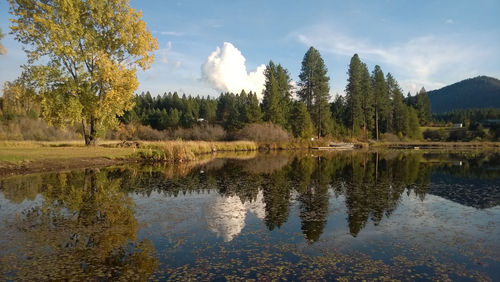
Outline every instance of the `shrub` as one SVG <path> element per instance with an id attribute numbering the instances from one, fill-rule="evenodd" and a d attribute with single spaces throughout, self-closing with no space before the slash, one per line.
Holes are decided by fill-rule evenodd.
<path id="1" fill-rule="evenodd" d="M 233 135 L 233 138 L 237 140 L 245 140 L 261 142 L 288 142 L 290 138 L 288 133 L 281 127 L 277 125 L 269 123 L 260 124 L 256 123 L 252 123 L 247 125 Z"/>
<path id="2" fill-rule="evenodd" d="M 45 141 L 57 141 L 81 139 L 81 135 L 71 128 L 58 128 L 49 125 L 44 121 L 40 119 L 33 119 L 24 117 L 15 120 L 5 121 L 0 124 L 0 139 L 5 140 L 22 140 Z"/>
<path id="3" fill-rule="evenodd" d="M 166 131 L 159 131 L 150 127 L 151 126 L 146 126 L 136 123 L 132 123 L 130 124 L 121 124 L 117 130 L 112 131 L 108 131 L 105 136 L 106 139 L 117 140 L 141 140 L 154 141 L 167 140 L 168 138 Z"/>
<path id="4" fill-rule="evenodd" d="M 441 129 L 437 130 L 432 130 L 428 129 L 423 132 L 423 137 L 428 140 L 433 141 L 445 141 L 448 139 L 448 135 L 446 131 Z"/>
<path id="5" fill-rule="evenodd" d="M 390 133 L 385 133 L 381 134 L 381 139 L 382 141 L 391 142 L 397 142 L 401 141 L 401 138 L 394 134 Z"/>
<path id="6" fill-rule="evenodd" d="M 220 141 L 225 140 L 226 136 L 226 132 L 221 126 L 217 125 L 210 125 L 196 125 L 191 128 L 179 128 L 174 130 L 169 133 L 171 139 L 177 139 L 179 138 L 185 140 L 193 140 L 216 141 Z"/>
<path id="7" fill-rule="evenodd" d="M 450 133 L 447 139 L 447 141 L 469 141 L 469 139 L 467 135 L 467 131 L 464 129 L 458 129 L 450 131 Z"/>

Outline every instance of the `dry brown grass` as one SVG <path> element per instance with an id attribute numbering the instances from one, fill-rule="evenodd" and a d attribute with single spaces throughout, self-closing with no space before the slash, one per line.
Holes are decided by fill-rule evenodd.
<path id="1" fill-rule="evenodd" d="M 182 162 L 195 160 L 198 155 L 220 152 L 254 151 L 258 149 L 256 142 L 246 141 L 220 142 L 192 141 L 166 141 L 164 142 L 141 142 L 139 148 L 143 149 L 138 153 L 140 158 L 152 161 Z"/>
<path id="2" fill-rule="evenodd" d="M 248 140 L 260 142 L 275 143 L 284 143 L 290 141 L 290 136 L 284 129 L 277 125 L 270 123 L 258 124 L 260 123 L 252 123 L 254 124 L 249 124 L 234 134 L 234 138 L 238 140 Z"/>

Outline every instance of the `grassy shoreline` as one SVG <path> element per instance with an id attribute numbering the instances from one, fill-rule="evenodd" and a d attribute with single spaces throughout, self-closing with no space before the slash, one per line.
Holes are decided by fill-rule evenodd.
<path id="1" fill-rule="evenodd" d="M 385 142 L 381 141 L 370 144 L 370 147 L 374 149 L 380 148 L 397 149 L 460 149 L 500 149 L 500 142 L 438 142 L 422 141 L 394 142 Z"/>
<path id="2" fill-rule="evenodd" d="M 105 166 L 139 162 L 149 162 L 182 163 L 222 157 L 241 152 L 253 152 L 261 150 L 301 150 L 316 146 L 325 146 L 329 142 L 304 142 L 260 143 L 249 141 L 216 142 L 194 141 L 171 141 L 155 142 L 141 141 L 137 142 L 101 141 L 97 147 L 86 147 L 82 141 L 54 142 L 12 141 L 2 141 L 0 145 L 0 175 L 19 174 L 47 171 Z M 500 142 L 378 142 L 370 144 L 360 143 L 362 148 L 375 150 L 382 149 L 415 149 L 474 150 L 500 150 Z"/>
<path id="3" fill-rule="evenodd" d="M 214 157 L 214 155 L 226 152 L 246 152 L 258 150 L 258 145 L 254 142 L 243 141 L 229 142 L 178 141 L 156 142 L 130 142 L 108 141 L 100 142 L 98 146 L 86 147 L 82 141 L 56 142 L 5 141 L 0 143 L 0 175 L 22 174 L 36 172 L 104 166 L 138 162 L 159 162 L 178 163 L 199 160 Z"/>

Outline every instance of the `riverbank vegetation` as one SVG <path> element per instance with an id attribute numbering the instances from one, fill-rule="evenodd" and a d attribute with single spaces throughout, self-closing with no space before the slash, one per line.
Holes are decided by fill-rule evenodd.
<path id="1" fill-rule="evenodd" d="M 142 142 L 128 142 L 106 141 L 101 142 L 99 146 L 86 147 L 84 142 L 80 141 L 50 142 L 16 141 L 4 141 L 0 143 L 0 163 L 6 163 L 28 165 L 33 162 L 39 162 L 57 160 L 71 160 L 100 158 L 122 160 L 151 160 L 160 159 L 163 161 L 180 162 L 194 160 L 200 155 L 222 152 L 256 151 L 260 147 L 256 142 L 246 141 L 220 142 L 188 141 Z"/>
<path id="2" fill-rule="evenodd" d="M 11 174 L 22 174 L 34 172 L 93 167 L 98 167 L 118 164 L 138 162 L 143 163 L 151 162 L 174 163 L 198 162 L 206 159 L 249 156 L 259 151 L 301 149 L 325 144 L 316 142 L 291 142 L 260 143 L 249 141 L 216 142 L 196 141 L 140 141 L 120 142 L 107 140 L 101 141 L 99 145 L 89 147 L 82 141 L 47 142 L 25 141 L 0 141 L 0 175 Z"/>
<path id="3" fill-rule="evenodd" d="M 12 17 L 11 31 L 17 40 L 24 44 L 29 60 L 18 79 L 5 83 L 0 101 L 0 140 L 32 140 L 45 141 L 83 139 L 87 145 L 95 145 L 97 138 L 120 140 L 179 140 L 228 141 L 245 140 L 268 144 L 272 147 L 303 147 L 302 143 L 317 139 L 356 142 L 390 141 L 394 142 L 422 140 L 443 141 L 498 141 L 500 137 L 498 122 L 499 114 L 498 108 L 486 113 L 481 111 L 450 113 L 433 117 L 429 98 L 424 87 L 414 95 L 405 96 L 396 79 L 391 73 L 386 73 L 376 64 L 371 71 L 357 54 L 353 55 L 347 68 L 348 78 L 344 95 L 331 96 L 330 87 L 332 82 L 326 65 L 317 49 L 310 47 L 303 57 L 298 82 L 293 81 L 289 72 L 283 65 L 270 60 L 265 69 L 264 90 L 260 93 L 242 91 L 238 93 L 224 92 L 215 98 L 198 93 L 192 96 L 175 92 L 153 95 L 149 91 L 133 95 L 139 86 L 135 71 L 147 69 L 154 60 L 153 51 L 159 47 L 139 13 L 126 2 L 114 1 L 116 5 L 102 5 L 101 1 L 88 1 L 74 7 L 53 4 L 29 5 L 21 1 L 9 1 Z M 468 130 L 438 131 L 427 129 L 422 133 L 421 127 L 457 121 L 467 124 Z M 99 13 L 87 13 L 89 9 Z M 112 45 L 109 37 L 115 38 Z"/>

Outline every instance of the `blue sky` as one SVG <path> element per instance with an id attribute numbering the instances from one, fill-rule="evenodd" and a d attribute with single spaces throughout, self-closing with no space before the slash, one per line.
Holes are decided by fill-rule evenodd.
<path id="1" fill-rule="evenodd" d="M 429 91 L 463 79 L 486 74 L 500 79 L 500 1 L 397 1 L 393 0 L 377 1 L 197 1 L 164 1 L 132 0 L 131 6 L 143 11 L 143 17 L 159 44 L 159 50 L 155 52 L 156 61 L 148 71 L 138 73 L 140 85 L 138 91 L 150 90 L 154 94 L 173 91 L 189 94 L 217 96 L 220 91 L 247 88 L 255 90 L 261 83 L 261 66 L 272 60 L 281 64 L 288 69 L 293 80 L 297 81 L 302 59 L 309 46 L 313 46 L 319 50 L 329 70 L 331 94 L 343 94 L 346 83 L 349 60 L 357 52 L 371 71 L 377 63 L 385 73 L 390 72 L 399 82 L 405 92 L 414 92 L 423 86 Z M 20 73 L 19 66 L 26 61 L 20 44 L 14 41 L 11 35 L 7 35 L 2 41 L 8 51 L 7 55 L 0 56 L 0 83 L 15 79 Z M 8 6 L 7 1 L 0 1 L 0 26 L 5 34 L 9 31 Z"/>

